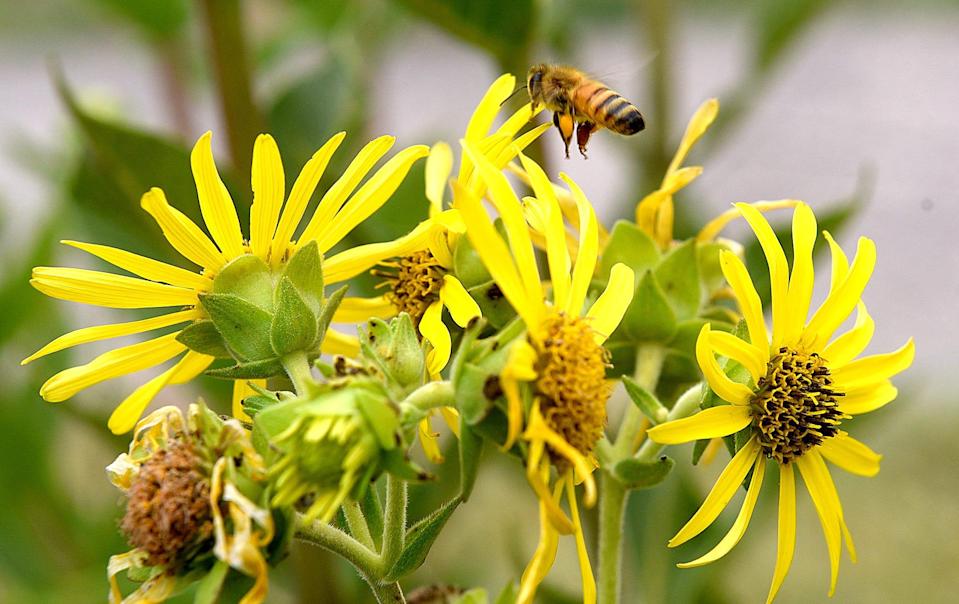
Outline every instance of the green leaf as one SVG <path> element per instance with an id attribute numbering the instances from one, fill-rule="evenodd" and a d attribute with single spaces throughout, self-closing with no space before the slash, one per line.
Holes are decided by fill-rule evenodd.
<path id="1" fill-rule="evenodd" d="M 668 413 L 668 409 L 656 398 L 655 394 L 651 393 L 644 388 L 630 376 L 624 374 L 622 381 L 626 391 L 632 401 L 654 425 L 666 421 Z"/>
<path id="2" fill-rule="evenodd" d="M 383 582 L 394 582 L 407 575 L 422 565 L 430 549 L 449 518 L 461 502 L 461 499 L 457 496 L 425 518 L 421 520 L 408 529 L 406 536 L 405 545 L 396 562 L 384 578 Z"/>
<path id="3" fill-rule="evenodd" d="M 650 270 L 646 270 L 642 275 L 631 302 L 618 329 L 619 335 L 614 335 L 613 339 L 625 338 L 633 342 L 640 341 L 654 341 L 667 342 L 674 336 L 677 326 L 676 315 L 662 288 Z"/>
<path id="4" fill-rule="evenodd" d="M 468 237 L 458 237 L 453 250 L 453 272 L 456 277 L 467 289 L 490 282 L 492 278 L 479 256 Z"/>
<path id="5" fill-rule="evenodd" d="M 260 360 L 274 357 L 270 336 L 273 317 L 268 312 L 246 300 L 235 295 L 212 293 L 199 295 L 200 301 L 234 356 L 241 361 Z"/>
<path id="6" fill-rule="evenodd" d="M 230 569 L 229 564 L 221 560 L 217 561 L 206 575 L 198 584 L 197 590 L 194 599 L 194 604 L 215 604 L 218 600 L 226 577 Z"/>
<path id="7" fill-rule="evenodd" d="M 357 406 L 383 449 L 389 451 L 397 446 L 397 434 L 400 427 L 398 413 L 395 406 L 387 404 L 382 397 L 357 390 L 354 396 Z"/>
<path id="8" fill-rule="evenodd" d="M 603 279 L 607 278 L 613 266 L 618 263 L 622 263 L 634 270 L 637 274 L 641 274 L 657 265 L 660 259 L 660 252 L 652 239 L 635 224 L 624 220 L 615 223 L 601 257 L 598 275 Z"/>
<path id="9" fill-rule="evenodd" d="M 189 4 L 184 0 L 166 0 L 159 2 L 136 0 L 97 0 L 97 4 L 101 5 L 135 25 L 145 34 L 152 38 L 162 39 L 172 37 L 179 32 L 187 21 L 189 13 Z"/>
<path id="10" fill-rule="evenodd" d="M 497 329 L 501 328 L 511 321 L 517 314 L 503 294 L 499 286 L 494 281 L 488 281 L 480 285 L 469 288 L 468 292 L 480 308 L 483 318 L 487 320 L 491 326 Z"/>
<path id="11" fill-rule="evenodd" d="M 303 299 L 310 308 L 314 315 L 319 315 L 324 299 L 324 284 L 322 268 L 322 258 L 315 239 L 298 250 L 284 266 L 282 276 L 288 279 L 296 288 Z"/>
<path id="12" fill-rule="evenodd" d="M 630 458 L 620 461 L 613 469 L 613 474 L 627 489 L 642 489 L 652 487 L 662 482 L 672 469 L 675 464 L 674 460 L 666 456 L 662 456 L 654 461 L 642 461 L 634 458 Z"/>
<path id="13" fill-rule="evenodd" d="M 272 320 L 270 335 L 270 339 L 274 353 L 280 357 L 295 351 L 308 351 L 313 349 L 317 336 L 317 319 L 308 304 L 304 301 L 299 292 L 288 277 L 282 277 L 275 290 L 274 299 L 275 311 Z"/>
<path id="14" fill-rule="evenodd" d="M 720 262 L 720 252 L 724 250 L 728 250 L 728 247 L 722 244 L 714 242 L 697 244 L 697 255 L 699 267 L 700 278 L 705 292 L 714 292 L 726 285 L 725 278 L 722 272 Z"/>
<path id="15" fill-rule="evenodd" d="M 772 5 L 761 3 L 756 5 L 758 12 L 758 22 L 754 30 L 757 34 L 755 54 L 757 63 L 755 67 L 758 71 L 765 71 L 778 61 L 789 47 L 829 4 L 824 0 L 792 0 Z"/>
<path id="16" fill-rule="evenodd" d="M 460 487 L 459 496 L 464 503 L 469 499 L 477 478 L 484 442 L 481 436 L 477 434 L 461 416 L 460 421 L 459 455 L 460 475 Z"/>
<path id="17" fill-rule="evenodd" d="M 269 268 L 262 259 L 249 253 L 234 259 L 225 265 L 216 276 L 213 283 L 213 292 L 219 294 L 231 294 L 257 306 L 266 312 L 271 312 L 273 308 L 273 282 Z"/>
<path id="18" fill-rule="evenodd" d="M 267 359 L 238 363 L 232 366 L 207 370 L 205 374 L 213 377 L 227 379 L 265 379 L 278 376 L 285 374 L 282 364 L 279 358 L 269 358 Z"/>
<path id="19" fill-rule="evenodd" d="M 702 296 L 702 292 L 699 277 L 696 243 L 695 239 L 690 239 L 669 252 L 655 269 L 656 279 L 674 311 L 678 320 L 685 320 L 695 317 L 700 307 Z"/>
<path id="20" fill-rule="evenodd" d="M 231 355 L 222 336 L 211 320 L 203 319 L 195 321 L 186 327 L 177 334 L 176 340 L 185 345 L 193 351 L 220 358 L 229 358 Z"/>

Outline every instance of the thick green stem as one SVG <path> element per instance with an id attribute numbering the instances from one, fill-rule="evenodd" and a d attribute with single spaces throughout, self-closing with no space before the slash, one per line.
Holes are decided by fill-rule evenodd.
<path id="1" fill-rule="evenodd" d="M 308 386 L 313 380 L 312 374 L 309 362 L 305 352 L 301 351 L 295 351 L 283 357 L 281 361 L 285 371 L 290 378 L 297 394 L 302 396 L 306 393 Z"/>
<path id="2" fill-rule="evenodd" d="M 306 522 L 301 514 L 296 515 L 296 538 L 332 552 L 344 558 L 351 563 L 364 578 L 376 577 L 381 574 L 380 570 L 382 566 L 380 557 L 344 532 L 324 522 L 314 520 Z"/>
<path id="3" fill-rule="evenodd" d="M 355 501 L 351 500 L 343 504 L 342 508 L 348 524 L 351 534 L 362 544 L 369 549 L 374 549 L 374 542 L 364 515 L 359 504 Z"/>
<path id="4" fill-rule="evenodd" d="M 421 417 L 423 413 L 435 408 L 446 406 L 451 406 L 455 404 L 455 389 L 450 381 L 436 381 L 425 384 L 414 391 L 399 404 L 405 415 L 412 415 L 416 417 Z"/>
<path id="5" fill-rule="evenodd" d="M 405 481 L 392 475 L 387 475 L 387 486 L 384 525 L 383 546 L 381 555 L 385 570 L 387 573 L 398 558 L 404 547 L 405 543 L 407 500 L 407 485 Z"/>
<path id="6" fill-rule="evenodd" d="M 386 584 L 382 584 L 370 582 L 370 586 L 376 599 L 379 604 L 405 604 L 406 601 L 401 588 L 397 582 Z"/>

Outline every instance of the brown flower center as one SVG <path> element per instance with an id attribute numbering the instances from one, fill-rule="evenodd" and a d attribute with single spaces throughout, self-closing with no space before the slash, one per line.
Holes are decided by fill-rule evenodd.
<path id="1" fill-rule="evenodd" d="M 187 561 L 196 548 L 210 537 L 212 530 L 212 519 L 209 499 L 210 487 L 208 478 L 200 468 L 200 462 L 190 443 L 174 441 L 166 448 L 156 453 L 142 465 L 128 492 L 127 510 L 121 522 L 121 529 L 131 545 L 147 553 L 149 565 L 178 564 Z"/>
<path id="2" fill-rule="evenodd" d="M 386 297 L 396 306 L 399 312 L 407 312 L 417 326 L 429 306 L 438 299 L 446 271 L 428 250 L 422 250 L 400 258 L 392 262 L 385 262 L 381 265 L 391 270 L 372 270 L 373 275 L 386 279 L 380 286 L 391 288 Z"/>
<path id="3" fill-rule="evenodd" d="M 607 351 L 594 341 L 594 333 L 587 319 L 559 313 L 547 319 L 544 326 L 545 336 L 540 343 L 533 342 L 538 354 L 536 389 L 541 412 L 547 425 L 583 455 L 589 455 L 602 435 L 606 424 L 606 403 L 612 389 L 605 376 L 608 357 Z M 565 460 L 554 454 L 551 459 L 559 466 L 565 464 Z"/>
<path id="4" fill-rule="evenodd" d="M 788 464 L 811 448 L 821 444 L 824 440 L 837 434 L 842 419 L 846 417 L 839 408 L 838 398 L 843 395 L 830 388 L 832 382 L 829 370 L 822 358 L 814 352 L 807 354 L 784 347 L 767 363 L 767 374 L 759 379 L 757 391 L 750 402 L 753 412 L 753 424 L 757 430 L 761 447 L 767 457 L 776 459 L 780 464 Z"/>

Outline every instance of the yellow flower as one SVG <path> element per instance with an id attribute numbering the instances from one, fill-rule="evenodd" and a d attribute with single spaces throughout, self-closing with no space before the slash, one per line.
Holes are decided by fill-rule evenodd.
<path id="1" fill-rule="evenodd" d="M 831 288 L 824 302 L 807 322 L 813 288 L 812 250 L 818 233 L 813 211 L 805 204 L 796 205 L 792 226 L 794 259 L 791 275 L 783 249 L 761 212 L 748 204 L 735 205 L 755 232 L 768 261 L 772 291 L 772 332 L 767 331 L 760 300 L 741 260 L 729 251 L 721 254 L 721 268 L 736 297 L 748 330 L 748 342 L 704 325 L 696 345 L 697 360 L 712 391 L 731 405 L 718 406 L 650 429 L 647 436 L 659 443 L 674 444 L 729 435 L 748 428 L 750 438 L 729 463 L 695 515 L 668 544 L 675 548 L 705 530 L 719 515 L 752 469 L 752 477 L 741 511 L 730 531 L 711 552 L 680 567 L 695 567 L 715 561 L 732 549 L 744 534 L 762 485 L 767 459 L 774 459 L 779 467 L 779 535 L 777 560 L 767 601 L 772 601 L 786 576 L 794 552 L 796 503 L 794 468 L 799 469 L 817 511 L 828 547 L 831 570 L 830 596 L 835 589 L 843 538 L 852 558 L 856 557 L 840 501 L 825 461 L 858 475 L 873 476 L 879 471 L 880 456 L 839 428 L 843 420 L 878 408 L 893 400 L 898 392 L 889 379 L 909 366 L 915 354 L 912 339 L 895 352 L 857 358 L 870 342 L 875 326 L 860 298 L 875 265 L 875 245 L 869 238 L 860 238 L 852 265 L 828 232 L 823 232 L 832 252 Z M 717 363 L 716 354 L 740 363 L 751 379 L 748 384 L 732 381 Z M 856 308 L 857 320 L 850 330 L 834 338 L 835 332 Z"/>
<path id="2" fill-rule="evenodd" d="M 508 435 L 504 447 L 509 449 L 520 436 L 528 443 L 527 476 L 540 501 L 541 533 L 539 545 L 523 576 L 518 601 L 531 603 L 537 588 L 553 564 L 560 533 L 575 535 L 582 577 L 584 601 L 595 602 L 595 586 L 577 509 L 574 483 L 584 482 L 586 505 L 595 503 L 593 447 L 602 435 L 606 420 L 606 402 L 611 388 L 605 377 L 608 354 L 602 344 L 620 321 L 634 293 L 634 273 L 623 264 L 612 267 L 607 288 L 584 314 L 584 308 L 598 253 L 598 226 L 592 206 L 576 183 L 561 173 L 577 204 L 581 229 L 575 261 L 570 256 L 561 208 L 546 174 L 536 163 L 519 154 L 537 197 L 528 201 L 533 207 L 529 213 L 538 217 L 545 238 L 550 280 L 549 300 L 535 260 L 533 243 L 521 204 L 502 172 L 472 143 L 463 140 L 464 150 L 489 188 L 489 197 L 503 221 L 508 242 L 498 234 L 476 194 L 454 181 L 454 205 L 462 212 L 471 242 L 491 275 L 526 327 L 526 336 L 515 341 L 499 380 L 507 401 Z M 559 507 L 565 490 L 570 515 Z M 551 487 L 552 467 L 557 469 L 557 478 Z"/>
<path id="3" fill-rule="evenodd" d="M 215 276 L 226 264 L 245 254 L 256 255 L 278 270 L 297 248 L 314 240 L 324 254 L 387 201 L 405 177 L 413 163 L 429 153 L 426 146 L 413 146 L 400 151 L 359 186 L 378 160 L 388 152 L 395 140 L 390 136 L 380 137 L 367 144 L 325 194 L 298 237 L 294 235 L 329 160 L 346 135 L 341 132 L 327 141 L 303 167 L 284 205 L 285 181 L 279 151 L 273 138 L 265 134 L 258 137 L 254 149 L 252 180 L 253 199 L 249 241 L 244 239 L 234 203 L 218 174 L 211 151 L 211 135 L 209 131 L 198 139 L 190 158 L 203 218 L 211 237 L 167 201 L 162 190 L 155 188 L 144 195 L 140 205 L 154 218 L 173 249 L 200 269 L 189 270 L 108 246 L 72 241 L 63 242 L 93 255 L 137 277 L 76 268 L 36 267 L 30 283 L 39 291 L 54 298 L 112 308 L 177 308 L 174 312 L 131 322 L 82 328 L 59 337 L 22 362 L 26 363 L 42 356 L 85 343 L 161 329 L 204 318 L 197 296 L 211 290 Z M 108 425 L 115 434 L 130 431 L 146 407 L 165 385 L 188 382 L 206 369 L 214 358 L 188 349 L 176 339 L 179 330 L 104 353 L 87 364 L 59 372 L 44 383 L 39 393 L 46 401 L 59 402 L 94 384 L 155 366 L 179 357 L 175 365 L 136 389 L 112 413 Z M 326 259 L 323 266 L 326 283 L 342 281 L 355 265 L 367 267 L 393 252 L 390 244 L 379 244 L 372 259 L 362 254 L 340 253 Z M 354 353 L 355 341 L 330 330 L 323 344 L 325 352 Z M 237 381 L 233 401 L 240 400 L 247 388 L 246 383 Z"/>

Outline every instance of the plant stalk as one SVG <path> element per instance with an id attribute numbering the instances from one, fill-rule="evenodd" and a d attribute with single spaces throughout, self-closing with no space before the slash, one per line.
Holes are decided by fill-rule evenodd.
<path id="1" fill-rule="evenodd" d="M 281 363 L 292 382 L 297 395 L 301 396 L 305 394 L 309 385 L 313 379 L 309 362 L 305 352 L 301 351 L 295 351 L 288 354 L 281 359 Z"/>
<path id="2" fill-rule="evenodd" d="M 381 556 L 384 568 L 384 572 L 388 572 L 399 557 L 405 544 L 407 501 L 407 482 L 388 473 L 387 478 L 386 500 L 384 524 L 383 545 Z"/>

